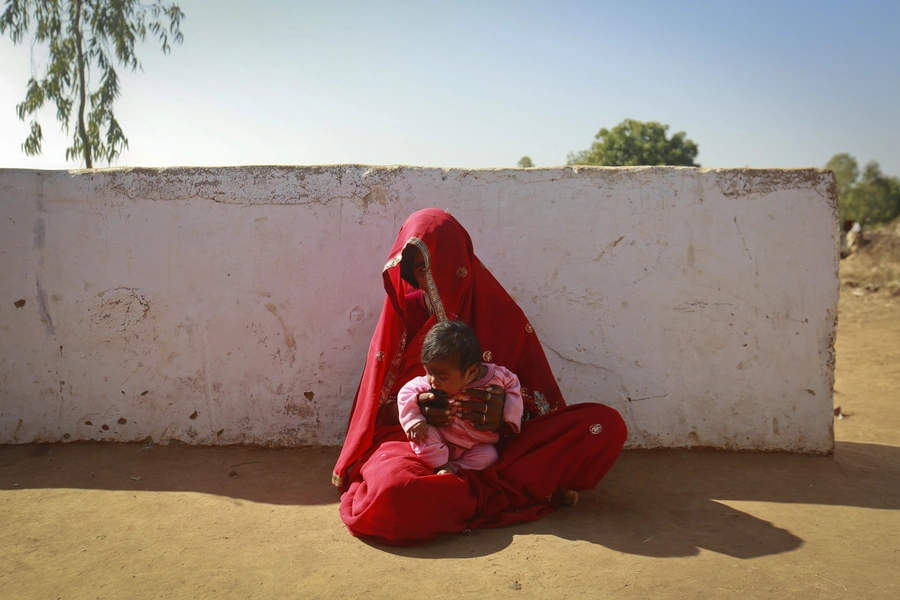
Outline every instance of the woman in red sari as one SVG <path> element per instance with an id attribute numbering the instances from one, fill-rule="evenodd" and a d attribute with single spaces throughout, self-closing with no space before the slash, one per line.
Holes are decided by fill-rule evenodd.
<path id="1" fill-rule="evenodd" d="M 533 520 L 578 497 L 569 490 L 592 490 L 614 464 L 628 435 L 624 422 L 616 410 L 594 402 L 566 406 L 534 330 L 516 303 L 475 256 L 469 235 L 459 223 L 445 211 L 428 209 L 413 213 L 402 226 L 383 272 L 386 298 L 352 410 L 347 436 L 333 475 L 333 483 L 342 490 L 340 516 L 352 534 L 390 545 L 405 545 L 433 539 L 440 534 L 482 527 L 494 527 Z M 470 395 L 483 401 L 458 404 L 457 412 L 481 430 L 500 431 L 499 460 L 488 469 L 437 475 L 412 452 L 397 418 L 396 393 L 409 379 L 425 374 L 419 356 L 423 338 L 434 323 L 450 319 L 463 320 L 475 330 L 484 350 L 484 361 L 505 366 L 520 378 L 526 414 L 519 435 L 501 423 L 503 397 L 500 388 L 488 394 L 474 389 Z M 430 393 L 420 396 L 424 416 L 432 426 L 446 422 L 451 408 L 434 405 Z"/>

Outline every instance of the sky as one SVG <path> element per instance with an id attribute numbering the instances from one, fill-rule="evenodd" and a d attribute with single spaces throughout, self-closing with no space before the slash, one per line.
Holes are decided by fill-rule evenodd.
<path id="1" fill-rule="evenodd" d="M 513 167 L 528 154 L 537 166 L 565 165 L 568 153 L 588 148 L 601 127 L 611 128 L 627 118 L 669 124 L 671 134 L 682 130 L 700 147 L 697 161 L 705 167 L 822 168 L 833 154 L 848 152 L 862 164 L 875 159 L 887 175 L 900 175 L 900 1 L 694 1 L 623 0 L 561 3 L 499 0 L 415 1 L 184 0 L 183 42 L 166 57 L 150 39 L 136 49 L 144 71 L 120 70 L 122 94 L 114 110 L 131 146 L 112 166 L 190 166 L 350 164 L 401 164 L 455 168 Z M 80 162 L 64 160 L 70 136 L 60 131 L 52 105 L 38 115 L 45 135 L 43 155 L 30 158 L 20 149 L 30 126 L 15 116 L 29 77 L 46 66 L 48 50 L 29 41 L 15 46 L 7 34 L 0 41 L 0 168 L 79 169 Z"/>

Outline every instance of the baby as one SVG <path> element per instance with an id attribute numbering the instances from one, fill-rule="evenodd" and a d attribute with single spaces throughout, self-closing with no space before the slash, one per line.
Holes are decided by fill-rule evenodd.
<path id="1" fill-rule="evenodd" d="M 439 474 L 455 472 L 457 468 L 483 470 L 496 462 L 498 455 L 494 445 L 500 440 L 497 431 L 479 431 L 468 420 L 456 415 L 452 416 L 448 425 L 441 427 L 428 426 L 421 412 L 417 401 L 420 394 L 430 392 L 437 398 L 445 395 L 453 408 L 455 400 L 476 400 L 466 395 L 465 390 L 499 385 L 505 392 L 503 418 L 515 432 L 519 432 L 523 409 L 523 404 L 518 377 L 504 367 L 481 362 L 482 352 L 479 341 L 471 328 L 460 321 L 443 321 L 433 326 L 424 339 L 420 357 L 427 375 L 415 378 L 402 387 L 398 394 L 400 422 L 415 453 Z"/>

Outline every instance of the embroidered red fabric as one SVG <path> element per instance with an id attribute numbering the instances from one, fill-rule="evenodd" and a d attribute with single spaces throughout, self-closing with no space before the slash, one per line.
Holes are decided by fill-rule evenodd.
<path id="1" fill-rule="evenodd" d="M 555 508 L 557 488 L 584 490 L 596 486 L 618 457 L 628 432 L 618 412 L 600 404 L 585 403 L 567 407 L 536 335 L 521 309 L 476 257 L 468 234 L 455 218 L 440 209 L 425 209 L 412 214 L 401 228 L 382 274 L 386 293 L 383 310 L 369 348 L 366 364 L 350 417 L 347 436 L 333 474 L 333 482 L 342 489 L 340 515 L 352 534 L 389 544 L 409 544 L 429 540 L 442 533 L 463 531 L 468 528 L 498 526 L 536 519 Z M 412 453 L 400 426 L 379 421 L 379 407 L 391 399 L 407 380 L 425 373 L 418 359 L 423 337 L 437 320 L 460 319 L 475 329 L 485 353 L 491 352 L 491 361 L 515 372 L 522 383 L 526 414 L 530 417 L 518 435 L 506 432 L 498 447 L 501 459 L 486 471 L 436 475 Z M 428 269 L 426 293 L 434 312 L 423 324 L 422 296 L 400 276 L 403 250 L 412 244 L 422 252 Z"/>

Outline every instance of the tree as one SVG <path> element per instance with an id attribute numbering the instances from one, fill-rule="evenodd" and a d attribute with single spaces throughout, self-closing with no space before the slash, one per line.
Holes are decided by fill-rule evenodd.
<path id="1" fill-rule="evenodd" d="M 666 133 L 670 126 L 656 122 L 643 122 L 631 119 L 627 119 L 610 130 L 603 128 L 597 134 L 590 149 L 569 153 L 567 164 L 576 165 L 628 166 L 651 165 L 701 166 L 694 162 L 699 150 L 697 144 L 686 138 L 685 132 L 678 132 L 668 139 Z"/>
<path id="2" fill-rule="evenodd" d="M 839 199 L 847 199 L 851 190 L 859 177 L 859 167 L 855 158 L 847 153 L 841 153 L 833 156 L 827 163 L 826 168 L 832 171 L 835 175 Z"/>
<path id="3" fill-rule="evenodd" d="M 854 187 L 850 194 L 851 206 L 855 206 L 859 211 L 859 218 L 855 219 L 863 222 L 878 223 L 890 221 L 900 213 L 900 178 L 884 176 L 878 163 L 873 160 L 868 163 L 864 169 L 859 181 Z"/>
<path id="4" fill-rule="evenodd" d="M 517 166 L 521 168 L 531 168 L 535 166 L 532 160 L 529 156 L 523 156 L 518 162 Z"/>
<path id="5" fill-rule="evenodd" d="M 5 10 L 0 18 L 0 34 L 8 32 L 13 43 L 20 43 L 34 25 L 34 43 L 49 44 L 49 57 L 40 78 L 33 75 L 29 80 L 24 101 L 15 108 L 21 121 L 31 116 L 30 132 L 21 147 L 28 156 L 41 154 L 42 130 L 35 114 L 49 100 L 56 105 L 58 119 L 67 135 L 74 116 L 75 128 L 71 147 L 66 150 L 66 160 L 82 160 L 87 168 L 92 168 L 95 160 L 106 160 L 109 165 L 129 144 L 113 112 L 113 104 L 120 95 L 119 79 L 114 66 L 115 62 L 136 72 L 141 66 L 134 52 L 135 41 L 145 41 L 148 31 L 160 41 L 164 54 L 171 52 L 170 39 L 181 44 L 180 22 L 185 16 L 177 4 L 165 5 L 158 1 L 150 5 L 141 4 L 138 0 L 7 0 Z M 99 82 L 93 92 L 89 88 L 93 68 L 99 71 Z M 164 26 L 162 19 L 168 20 L 168 27 Z"/>
<path id="6" fill-rule="evenodd" d="M 851 220 L 873 224 L 889 221 L 900 214 L 900 178 L 884 175 L 877 161 L 870 161 L 860 173 L 856 158 L 846 153 L 834 155 L 825 167 L 834 172 L 837 185 L 840 215 L 842 220 Z"/>

